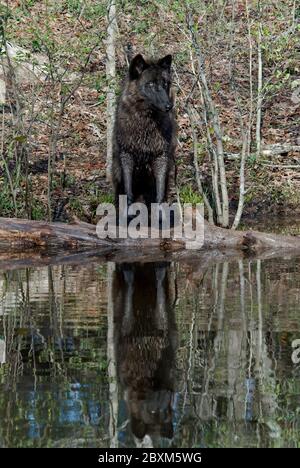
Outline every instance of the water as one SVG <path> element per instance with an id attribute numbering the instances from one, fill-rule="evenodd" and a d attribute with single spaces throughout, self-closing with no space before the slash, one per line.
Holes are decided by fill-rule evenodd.
<path id="1" fill-rule="evenodd" d="M 292 356 L 296 339 L 300 339 L 300 257 L 238 260 L 203 266 L 200 262 L 131 264 L 95 263 L 80 266 L 59 266 L 0 272 L 0 408 L 0 447 L 224 447 L 298 447 L 300 439 L 300 366 Z"/>

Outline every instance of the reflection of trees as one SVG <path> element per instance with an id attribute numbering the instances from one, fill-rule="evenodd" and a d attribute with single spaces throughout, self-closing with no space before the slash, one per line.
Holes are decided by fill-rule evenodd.
<path id="1" fill-rule="evenodd" d="M 181 415 L 176 442 L 185 437 L 183 445 L 187 446 L 204 440 L 210 445 L 243 445 L 243 440 L 247 440 L 247 444 L 260 445 L 277 445 L 290 443 L 286 435 L 288 423 L 281 416 L 286 410 L 281 406 L 282 398 L 278 399 L 279 388 L 282 387 L 282 376 L 288 383 L 291 372 L 290 350 L 281 363 L 278 359 L 278 351 L 280 347 L 280 337 L 285 334 L 293 320 L 293 313 L 274 324 L 273 317 L 274 311 L 281 308 L 280 301 L 267 302 L 267 290 L 280 286 L 280 264 L 270 261 L 266 265 L 259 261 L 253 262 L 240 262 L 215 266 L 204 274 L 200 266 L 194 267 L 194 284 L 197 273 L 202 282 L 194 290 L 195 301 L 191 302 L 186 296 L 179 301 L 181 335 L 185 335 L 185 347 L 180 348 L 179 361 L 184 371 L 183 375 L 189 375 L 188 388 L 183 381 L 181 396 Z M 292 296 L 296 305 L 295 283 L 289 273 L 289 280 L 293 285 Z M 192 328 L 194 349 L 184 354 L 184 350 L 190 349 Z M 290 265 L 288 270 L 294 272 L 294 267 Z M 283 271 L 288 268 L 284 262 Z M 286 285 L 287 277 L 282 279 Z"/>
<path id="2" fill-rule="evenodd" d="M 109 263 L 107 270 L 107 295 L 108 299 L 107 316 L 108 325 L 107 336 L 107 355 L 108 367 L 109 389 L 109 443 L 111 448 L 117 448 L 118 446 L 118 388 L 116 368 L 116 362 L 114 340 L 115 331 L 113 301 L 114 297 L 113 284 L 113 278 L 115 267 L 114 263 Z"/>
<path id="3" fill-rule="evenodd" d="M 10 273 L 2 283 L 0 326 L 0 337 L 3 336 L 6 346 L 6 364 L 0 368 L 0 441 L 3 446 L 15 446 L 80 445 L 103 445 L 106 438 L 105 423 L 105 407 L 107 386 L 105 373 L 106 363 L 105 339 L 106 325 L 102 317 L 102 302 L 105 303 L 105 282 L 101 271 L 93 270 L 88 272 L 89 288 L 94 294 L 88 304 L 89 308 L 83 309 L 76 305 L 82 301 L 80 294 L 88 295 L 82 287 L 82 272 L 79 270 L 76 284 L 72 268 L 49 268 L 39 272 L 27 270 Z M 42 278 L 42 283 L 35 282 L 37 278 Z M 78 292 L 74 297 L 74 290 Z"/>
<path id="4" fill-rule="evenodd" d="M 139 302 L 151 305 L 154 297 L 160 308 L 159 314 L 152 317 L 148 306 L 148 328 L 139 329 L 139 337 L 149 335 L 148 355 L 134 354 L 136 363 L 142 357 L 154 368 L 168 338 L 164 331 L 155 335 L 152 331 L 168 329 L 165 312 L 171 304 L 173 316 L 172 329 L 178 329 L 178 347 L 172 369 L 175 385 L 172 391 L 172 408 L 173 438 L 168 440 L 159 434 L 149 436 L 142 443 L 180 446 L 219 445 L 298 445 L 299 368 L 291 363 L 291 341 L 299 337 L 300 265 L 298 259 L 258 261 L 254 260 L 216 264 L 208 269 L 197 262 L 173 265 L 168 272 L 168 289 L 176 301 L 167 298 L 164 272 L 158 270 L 151 280 L 157 286 L 142 288 Z M 113 285 L 114 272 L 106 274 L 106 265 L 86 268 L 58 267 L 10 272 L 0 275 L 0 353 L 5 342 L 5 365 L 0 365 L 0 446 L 86 445 L 99 447 L 132 445 L 137 443 L 130 434 L 129 414 L 122 397 L 128 405 L 128 393 L 123 396 L 124 382 L 118 385 L 115 341 L 120 329 L 113 320 L 114 302 L 118 296 L 125 312 L 124 328 L 130 332 L 133 303 L 131 274 L 127 274 L 125 284 L 117 290 Z"/>

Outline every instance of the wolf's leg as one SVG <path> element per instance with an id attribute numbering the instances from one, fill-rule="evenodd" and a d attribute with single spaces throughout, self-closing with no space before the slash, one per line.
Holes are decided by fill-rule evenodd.
<path id="1" fill-rule="evenodd" d="M 160 204 L 164 202 L 166 191 L 166 181 L 168 166 L 168 159 L 166 155 L 164 155 L 155 159 L 152 164 L 152 168 L 156 183 L 156 202 Z"/>
<path id="2" fill-rule="evenodd" d="M 125 194 L 127 195 L 128 203 L 128 205 L 132 204 L 134 200 L 133 198 L 132 181 L 134 163 L 134 159 L 132 155 L 128 153 L 124 152 L 122 152 L 120 156 L 122 171 L 124 187 Z"/>
<path id="3" fill-rule="evenodd" d="M 124 313 L 122 325 L 122 332 L 124 336 L 129 335 L 131 331 L 132 327 L 133 315 L 133 303 L 134 281 L 134 272 L 131 270 L 124 270 L 123 273 L 126 285 L 126 290 L 124 304 Z"/>
<path id="4" fill-rule="evenodd" d="M 166 190 L 168 170 L 168 159 L 166 155 L 162 155 L 154 160 L 152 164 L 152 168 L 155 179 L 156 191 L 156 203 L 158 203 L 160 207 L 159 212 L 159 216 L 158 220 L 159 224 L 159 228 L 162 229 L 163 225 L 167 223 L 166 214 L 163 205 L 164 200 L 165 202 L 166 194 Z"/>
<path id="5" fill-rule="evenodd" d="M 166 201 L 170 206 L 174 204 L 178 203 L 177 195 L 176 178 L 176 168 L 174 160 L 171 159 L 169 162 L 169 166 L 168 170 L 166 186 Z M 178 210 L 178 205 L 174 205 L 177 207 L 175 209 L 176 213 L 172 210 L 170 214 L 171 216 L 170 221 L 170 225 L 173 229 L 178 223 L 182 223 L 181 214 L 180 210 Z"/>
<path id="6" fill-rule="evenodd" d="M 166 267 L 161 266 L 155 268 L 156 281 L 157 292 L 156 303 L 156 310 L 155 314 L 156 324 L 158 330 L 166 330 L 167 328 L 166 302 L 166 292 L 164 286 L 164 281 L 167 271 Z"/>
<path id="7" fill-rule="evenodd" d="M 112 171 L 112 183 L 114 195 L 115 206 L 117 211 L 118 211 L 119 207 L 119 197 L 122 193 L 122 170 L 120 162 L 119 155 L 115 150 L 113 154 Z"/>
<path id="8" fill-rule="evenodd" d="M 169 165 L 168 175 L 168 179 L 166 193 L 166 201 L 170 204 L 175 203 L 177 200 L 176 179 L 176 168 L 175 163 L 173 160 Z"/>

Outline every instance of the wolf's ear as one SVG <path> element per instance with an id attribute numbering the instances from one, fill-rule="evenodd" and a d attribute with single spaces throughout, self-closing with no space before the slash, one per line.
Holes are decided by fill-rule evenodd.
<path id="1" fill-rule="evenodd" d="M 148 66 L 146 62 L 141 54 L 137 54 L 132 60 L 129 67 L 129 75 L 131 80 L 137 79 L 141 74 L 147 67 Z"/>
<path id="2" fill-rule="evenodd" d="M 158 65 L 162 68 L 167 69 L 169 72 L 171 67 L 172 61 L 172 55 L 168 54 L 170 55 L 167 55 L 158 61 Z"/>

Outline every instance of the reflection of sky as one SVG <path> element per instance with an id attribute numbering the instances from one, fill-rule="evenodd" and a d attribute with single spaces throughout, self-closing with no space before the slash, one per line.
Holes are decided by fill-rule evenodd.
<path id="1" fill-rule="evenodd" d="M 35 421 L 35 417 L 33 413 L 30 413 L 27 415 L 28 419 L 29 426 L 28 433 L 28 437 L 32 439 L 35 438 L 40 438 L 40 424 L 39 424 Z"/>
<path id="2" fill-rule="evenodd" d="M 54 391 L 51 395 L 51 400 L 55 400 L 56 404 L 55 411 L 59 412 L 56 418 L 53 414 L 58 430 L 66 425 L 87 425 L 98 426 L 100 421 L 101 409 L 100 402 L 89 397 L 88 386 L 84 385 L 85 389 L 81 391 L 81 386 L 78 382 L 73 388 L 77 386 L 77 390 L 71 390 L 66 392 L 58 391 Z M 41 406 L 39 401 L 39 408 L 37 408 L 37 403 L 41 398 L 41 392 L 39 390 L 27 392 L 23 397 L 28 400 L 29 408 L 26 414 L 26 422 L 28 425 L 28 437 L 32 439 L 41 437 L 46 424 L 41 413 Z M 46 404 L 43 409 L 46 412 L 53 411 L 54 407 L 50 408 Z M 45 413 L 45 419 L 48 417 Z"/>

